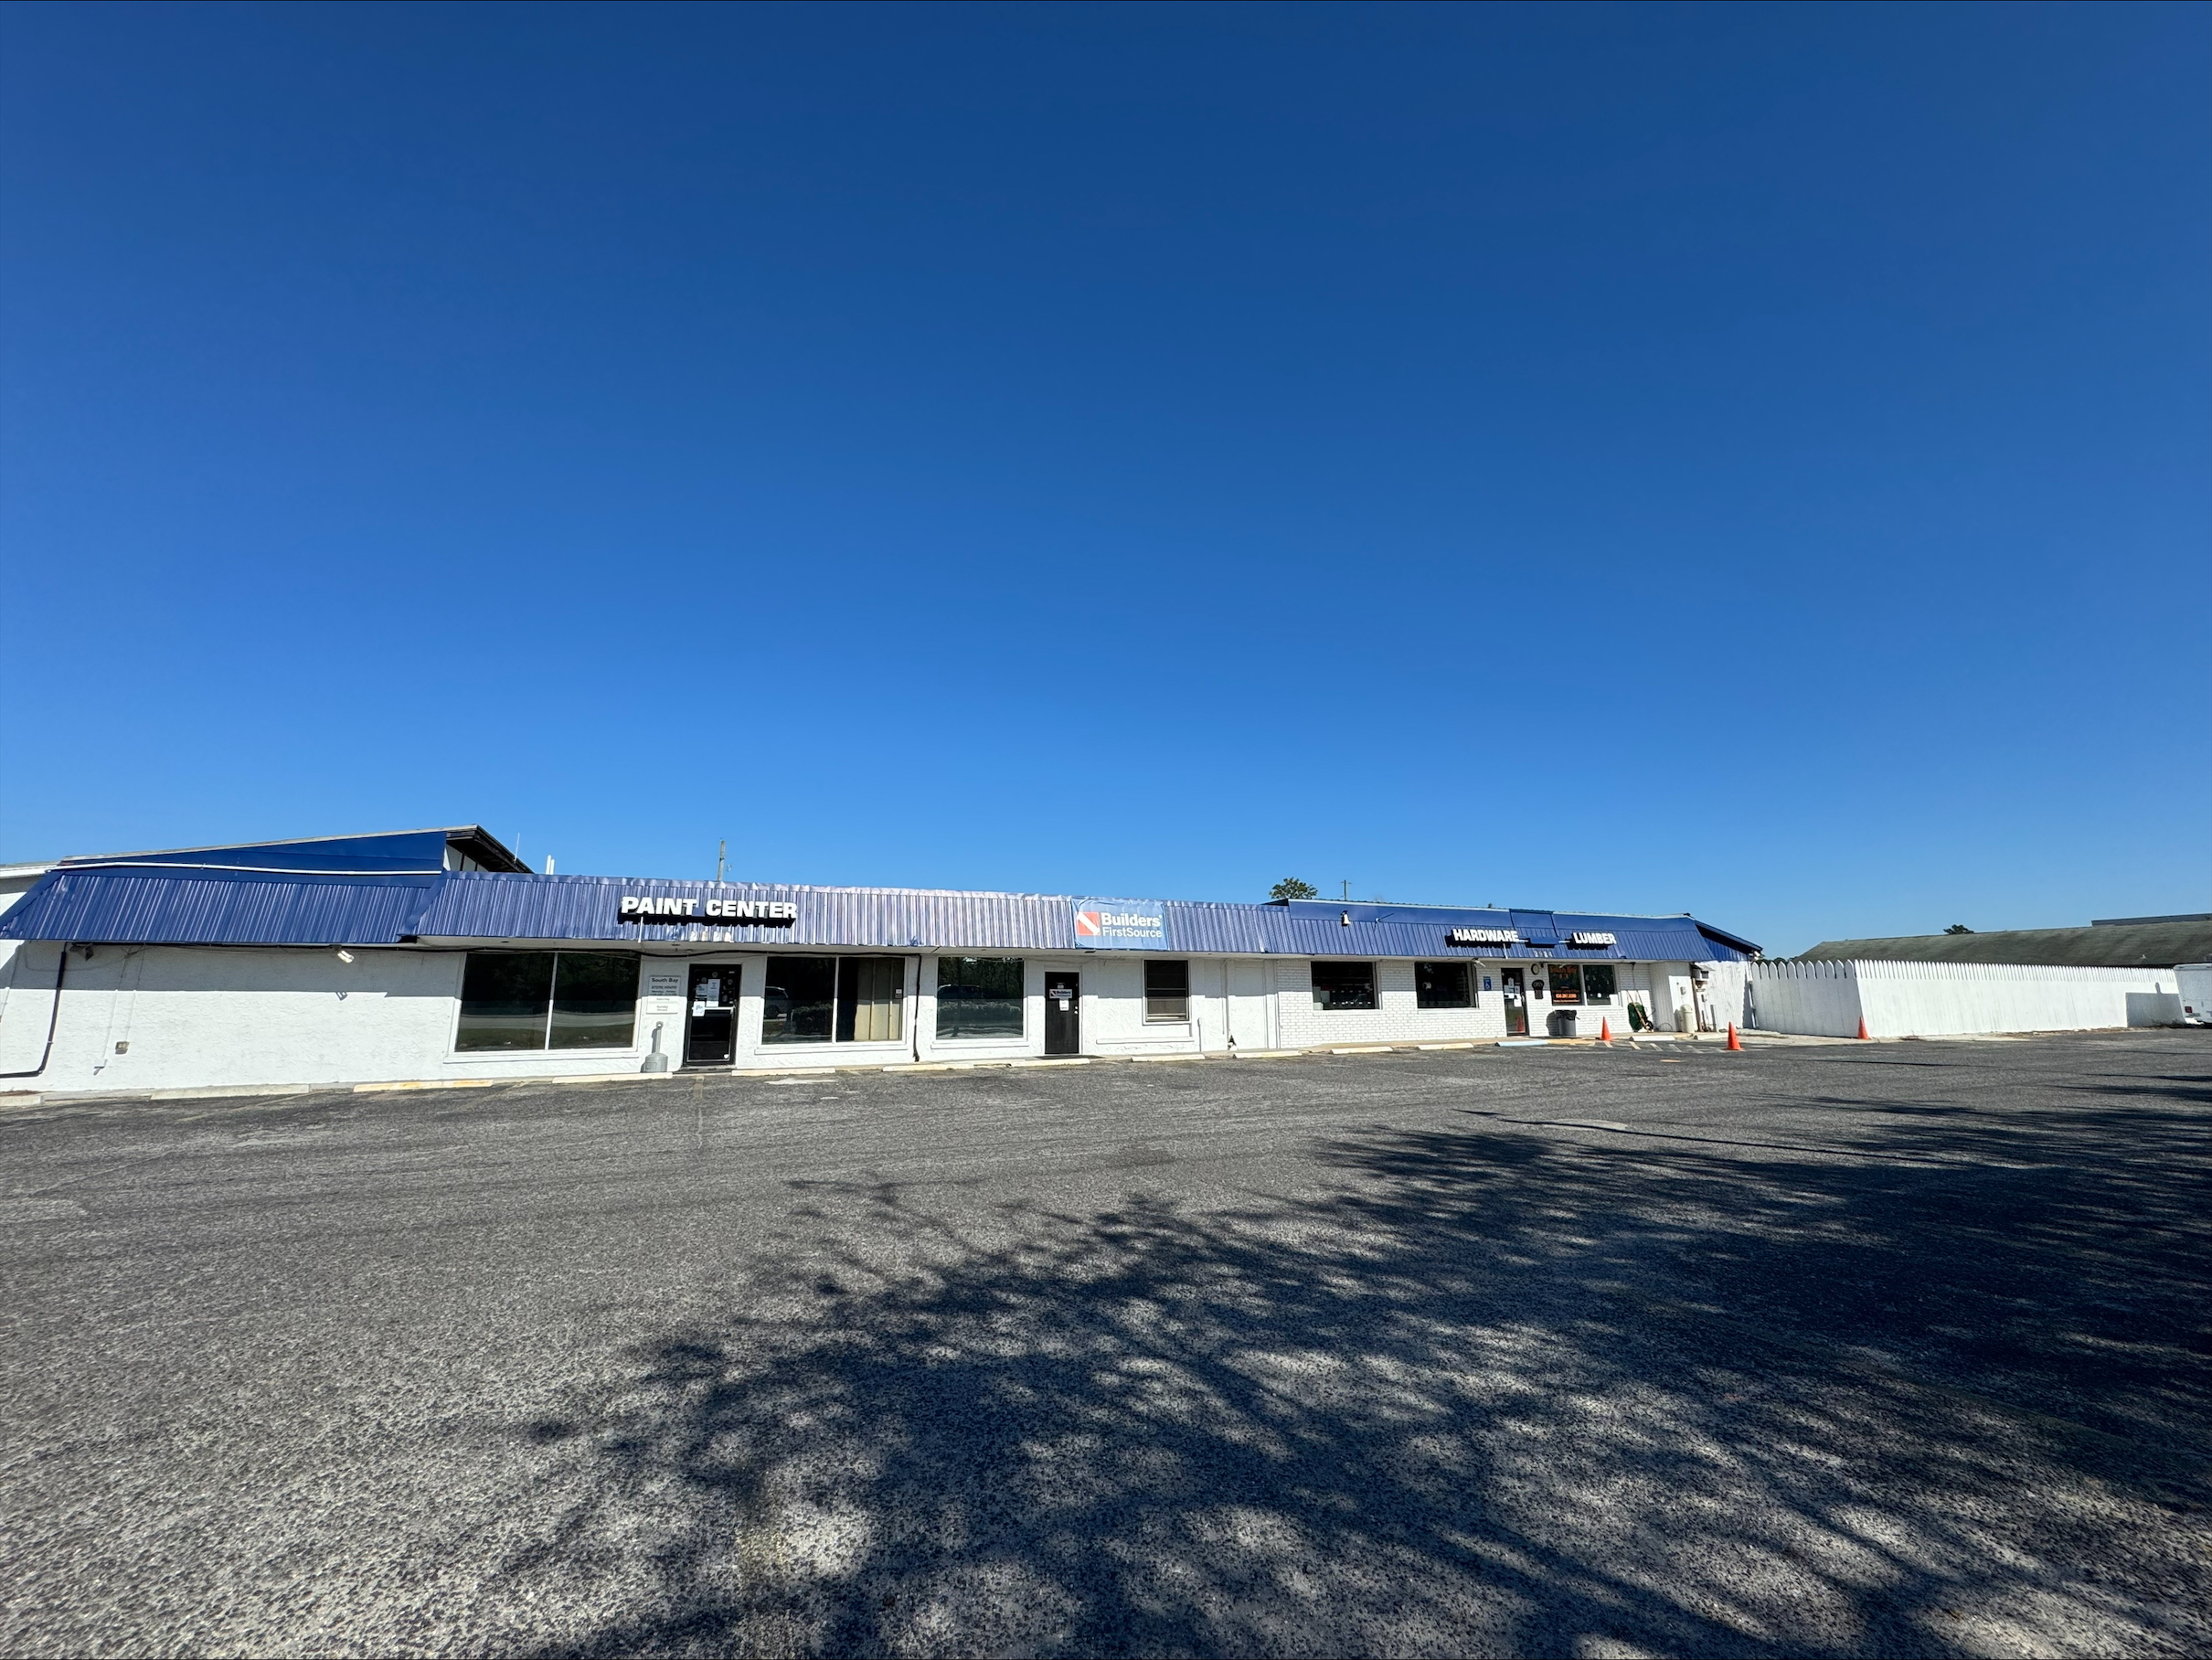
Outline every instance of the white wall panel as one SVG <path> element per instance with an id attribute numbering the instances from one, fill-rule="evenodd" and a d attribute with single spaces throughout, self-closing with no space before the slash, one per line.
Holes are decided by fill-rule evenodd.
<path id="1" fill-rule="evenodd" d="M 2177 986 L 2172 969 L 2119 969 L 2061 966 L 1900 962 L 1753 963 L 1747 976 L 1749 1001 L 1760 1027 L 1769 1030 L 1853 1038 L 1862 1017 L 1873 1038 L 2113 1028 L 2156 1022 Z"/>

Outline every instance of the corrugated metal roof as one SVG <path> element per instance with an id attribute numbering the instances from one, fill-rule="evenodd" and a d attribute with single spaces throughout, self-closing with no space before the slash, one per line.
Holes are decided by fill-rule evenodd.
<path id="1" fill-rule="evenodd" d="M 452 876 L 415 931 L 426 938 L 493 938 L 542 940 L 714 941 L 747 944 L 790 942 L 841 946 L 1075 949 L 1071 899 L 1052 896 L 903 889 L 842 889 L 576 877 L 528 877 L 471 873 Z M 796 903 L 798 917 L 788 928 L 688 920 L 681 923 L 624 923 L 618 919 L 619 899 L 625 895 L 686 899 L 780 900 Z"/>
<path id="2" fill-rule="evenodd" d="M 524 872 L 528 868 L 479 826 L 472 825 L 258 843 L 73 857 L 58 862 L 67 867 L 186 867 L 223 871 L 264 870 L 307 876 L 367 874 L 437 874 L 446 869 L 448 846 L 458 847 L 491 868 Z"/>
<path id="3" fill-rule="evenodd" d="M 2006 931 L 1951 935 L 1911 936 L 1824 942 L 1800 954 L 1795 961 L 1904 961 L 2117 967 L 2162 967 L 2212 959 L 2212 921 L 2173 921 L 2144 924 L 2098 924 L 2078 928 Z"/>
<path id="4" fill-rule="evenodd" d="M 451 877 L 418 927 L 423 938 L 542 940 L 585 939 L 920 949 L 1078 951 L 1071 896 L 625 880 L 586 877 L 516 877 L 469 874 Z M 1595 949 L 1542 946 L 1454 948 L 1447 939 L 1452 926 L 1505 926 L 1506 912 L 1305 902 L 1287 905 L 1165 901 L 1163 913 L 1168 950 L 1195 952 L 1379 957 L 1564 957 L 1575 960 L 1698 961 L 1738 955 L 1710 941 L 1691 918 L 1629 918 L 1537 913 L 1557 940 L 1578 929 L 1612 932 L 1617 943 Z M 791 927 L 721 923 L 706 918 L 676 923 L 623 923 L 617 917 L 622 895 L 702 900 L 711 898 L 791 901 L 798 912 Z"/>
<path id="5" fill-rule="evenodd" d="M 320 944 L 453 941 L 580 941 L 906 950 L 1079 952 L 1072 896 L 694 882 L 470 872 L 432 877 L 311 879 L 245 873 L 58 868 L 0 920 L 0 938 L 124 942 Z M 1630 918 L 1324 902 L 1287 905 L 1165 901 L 1165 950 L 1180 952 L 1383 958 L 1560 958 L 1568 960 L 1704 961 L 1739 955 L 1707 937 L 1692 918 Z M 646 924 L 621 920 L 624 895 L 686 900 L 767 900 L 792 903 L 797 915 L 788 927 L 697 917 Z M 1509 927 L 1514 918 L 1539 918 L 1559 941 L 1577 930 L 1612 932 L 1614 944 L 1589 949 L 1555 945 L 1452 947 L 1452 927 Z"/>
<path id="6" fill-rule="evenodd" d="M 1165 901 L 1164 909 L 1164 924 L 1167 938 L 1178 950 L 1209 953 L 1255 954 L 1280 948 L 1271 944 L 1270 914 L 1281 909 L 1273 906 L 1180 901 Z"/>
<path id="7" fill-rule="evenodd" d="M 135 871 L 60 868 L 52 872 L 0 919 L 0 938 L 112 943 L 298 944 L 388 944 L 414 930 L 414 920 L 434 896 L 441 876 L 314 879 L 229 873 L 151 874 Z"/>
<path id="8" fill-rule="evenodd" d="M 1557 942 L 1561 937 L 1555 912 L 1521 910 L 1511 910 L 1509 925 L 1519 931 L 1524 941 L 1536 945 L 1549 945 Z"/>

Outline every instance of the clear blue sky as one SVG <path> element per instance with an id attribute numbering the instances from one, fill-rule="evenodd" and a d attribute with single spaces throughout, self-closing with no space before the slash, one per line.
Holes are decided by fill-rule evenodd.
<path id="1" fill-rule="evenodd" d="M 1786 952 L 1827 936 L 2053 924 L 2212 904 L 2212 7 L 0 7 L 0 526 L 7 648 L 0 858 L 474 821 L 574 872 L 708 875 L 719 837 L 747 878 L 1252 899 L 1286 873 L 1366 896 L 1700 914 Z"/>

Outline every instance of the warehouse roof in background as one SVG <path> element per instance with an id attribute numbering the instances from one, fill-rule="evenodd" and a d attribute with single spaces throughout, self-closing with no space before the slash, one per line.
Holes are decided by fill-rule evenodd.
<path id="1" fill-rule="evenodd" d="M 468 825 L 382 833 L 69 857 L 57 862 L 65 868 L 188 868 L 218 872 L 266 872 L 311 877 L 436 875 L 448 870 L 479 869 L 527 874 L 529 867 L 480 825 Z"/>
<path id="2" fill-rule="evenodd" d="M 1825 941 L 1796 957 L 1798 961 L 1901 961 L 2120 967 L 2171 967 L 2176 963 L 2212 961 L 2212 919 L 2104 922 L 2083 927 L 1851 940 Z"/>

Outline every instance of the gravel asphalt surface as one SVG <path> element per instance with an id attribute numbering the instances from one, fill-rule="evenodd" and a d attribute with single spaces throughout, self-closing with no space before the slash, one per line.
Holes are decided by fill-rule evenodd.
<path id="1" fill-rule="evenodd" d="M 9 1654 L 486 1654 L 2200 1655 L 2212 1651 L 2211 1032 L 2159 1031 L 2024 1040 L 1752 1048 L 1551 1048 L 802 1079 L 722 1078 L 227 1101 L 52 1103 L 0 1115 L 5 1344 L 0 1353 L 0 1650 Z"/>

